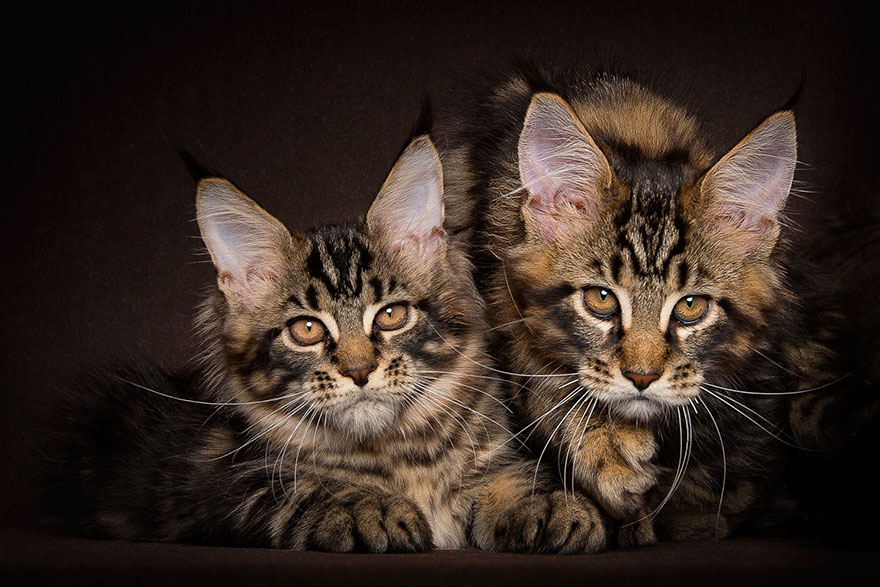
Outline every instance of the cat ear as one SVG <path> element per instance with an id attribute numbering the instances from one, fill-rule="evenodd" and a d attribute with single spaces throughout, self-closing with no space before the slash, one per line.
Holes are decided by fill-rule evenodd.
<path id="1" fill-rule="evenodd" d="M 229 182 L 218 177 L 200 180 L 197 190 L 197 218 L 201 233 L 218 273 L 218 283 L 225 295 L 249 306 L 271 289 L 282 273 L 292 247 L 292 237 L 284 226 Z"/>
<path id="2" fill-rule="evenodd" d="M 405 149 L 392 169 L 367 214 L 367 226 L 371 233 L 376 234 L 385 249 L 398 258 L 408 266 L 421 269 L 434 267 L 445 252 L 446 235 L 443 229 L 444 214 L 443 191 L 443 171 L 438 152 L 428 135 L 424 135 L 414 139 Z"/>
<path id="3" fill-rule="evenodd" d="M 522 209 L 528 229 L 544 240 L 550 240 L 559 235 L 568 221 L 595 218 L 603 192 L 610 186 L 612 172 L 606 158 L 578 119 L 568 103 L 555 94 L 537 93 L 532 99 L 526 115 L 518 146 L 520 180 L 530 196 Z"/>
<path id="4" fill-rule="evenodd" d="M 712 167 L 706 174 L 701 185 L 701 195 L 709 205 L 710 225 L 726 234 L 732 232 L 730 239 L 747 249 L 758 247 L 773 248 L 779 233 L 778 218 L 791 189 L 797 154 L 795 120 L 793 112 L 785 111 L 771 115 Z"/>

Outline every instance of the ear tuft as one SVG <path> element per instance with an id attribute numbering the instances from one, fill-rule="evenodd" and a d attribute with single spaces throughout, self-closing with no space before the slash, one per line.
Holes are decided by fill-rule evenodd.
<path id="1" fill-rule="evenodd" d="M 715 228 L 725 231 L 737 231 L 744 243 L 758 245 L 769 240 L 774 244 L 778 235 L 778 217 L 784 206 L 791 188 L 797 155 L 795 120 L 792 111 L 783 111 L 770 116 L 748 135 L 706 173 L 701 186 L 701 192 L 708 204 L 711 221 Z"/>
<path id="2" fill-rule="evenodd" d="M 552 239 L 559 235 L 567 221 L 595 217 L 604 192 L 610 185 L 612 172 L 606 158 L 578 119 L 568 103 L 556 94 L 539 93 L 534 95 L 527 112 L 518 146 L 520 180 L 530 195 L 523 209 L 528 228 L 543 240 Z"/>
<path id="3" fill-rule="evenodd" d="M 208 178 L 200 181 L 197 190 L 197 217 L 200 230 L 218 273 L 218 282 L 223 292 L 249 306 L 283 274 L 285 263 L 292 246 L 292 238 L 285 227 L 227 180 L 216 178 Z"/>
<path id="4" fill-rule="evenodd" d="M 444 231 L 443 172 L 438 152 L 429 136 L 423 135 L 412 140 L 402 153 L 389 174 L 367 215 L 367 228 L 377 236 L 386 250 L 408 263 L 421 264 L 431 267 L 439 260 L 445 250 L 446 236 Z"/>

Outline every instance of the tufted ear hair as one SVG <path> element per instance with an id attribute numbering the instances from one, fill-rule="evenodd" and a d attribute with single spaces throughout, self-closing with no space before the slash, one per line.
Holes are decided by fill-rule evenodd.
<path id="1" fill-rule="evenodd" d="M 701 196 L 707 204 L 710 228 L 724 234 L 726 240 L 731 241 L 743 250 L 761 249 L 769 253 L 779 236 L 779 217 L 791 189 L 797 154 L 795 119 L 791 110 L 772 114 L 717 162 L 704 176 L 700 190 Z"/>
<path id="2" fill-rule="evenodd" d="M 227 180 L 216 178 L 208 178 L 200 180 L 197 190 L 197 219 L 201 233 L 218 273 L 218 284 L 229 300 L 250 306 L 273 287 L 283 273 L 293 246 L 292 237 L 285 227 Z"/>
<path id="3" fill-rule="evenodd" d="M 383 248 L 407 266 L 420 271 L 434 269 L 445 253 L 446 235 L 444 231 L 443 172 L 438 152 L 428 135 L 422 135 L 412 140 L 399 157 L 380 190 L 367 215 L 368 230 L 377 236 Z"/>
<path id="4" fill-rule="evenodd" d="M 522 209 L 528 231 L 542 240 L 552 240 L 558 236 L 569 222 L 595 218 L 603 193 L 611 185 L 612 171 L 604 155 L 578 119 L 568 103 L 556 94 L 538 93 L 533 96 L 527 112 L 518 145 L 520 179 L 529 196 Z"/>

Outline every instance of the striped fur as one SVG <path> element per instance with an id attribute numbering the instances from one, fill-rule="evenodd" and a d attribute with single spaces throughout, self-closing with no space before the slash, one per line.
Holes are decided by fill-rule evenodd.
<path id="1" fill-rule="evenodd" d="M 721 160 L 710 150 L 693 118 L 677 106 L 627 79 L 605 74 L 581 78 L 521 70 L 477 99 L 464 117 L 446 165 L 451 194 L 450 231 L 470 238 L 479 283 L 498 337 L 494 345 L 513 373 L 518 417 L 535 449 L 557 463 L 561 482 L 587 490 L 621 525 L 618 539 L 625 544 L 653 542 L 656 533 L 673 538 L 723 536 L 754 515 L 782 476 L 787 444 L 815 446 L 823 429 L 839 439 L 842 435 L 824 417 L 823 405 L 838 403 L 843 363 L 829 350 L 842 329 L 834 305 L 819 295 L 822 272 L 811 273 L 800 251 L 795 256 L 782 212 L 795 162 L 793 113 L 775 113 Z M 695 325 L 685 325 L 670 316 L 675 303 L 694 293 L 709 298 L 708 313 Z M 585 306 L 585 290 L 598 286 L 614 293 L 620 306 L 616 315 L 600 319 Z M 642 392 L 624 373 L 657 375 Z M 781 395 L 816 388 L 814 393 Z"/>
<path id="2" fill-rule="evenodd" d="M 424 135 L 407 147 L 365 220 L 293 234 L 225 180 L 203 179 L 199 191 L 199 224 L 218 271 L 218 287 L 202 306 L 199 331 L 206 345 L 199 366 L 183 377 L 150 369 L 112 374 L 83 386 L 76 395 L 51 491 L 59 523 L 74 531 L 102 537 L 343 551 L 404 552 L 471 546 L 496 550 L 552 552 L 592 552 L 605 547 L 604 518 L 585 496 L 556 490 L 548 473 L 516 453 L 498 380 L 482 367 L 487 363 L 483 306 L 470 277 L 471 268 L 460 243 L 447 238 L 442 226 L 442 177 L 436 150 Z M 327 333 L 313 345 L 298 344 L 293 326 L 304 317 L 323 324 Z M 408 307 L 408 319 L 398 328 L 382 331 L 375 316 L 395 304 Z"/>

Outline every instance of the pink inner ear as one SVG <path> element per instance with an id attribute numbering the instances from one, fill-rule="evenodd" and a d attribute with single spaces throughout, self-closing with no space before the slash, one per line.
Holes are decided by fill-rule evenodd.
<path id="1" fill-rule="evenodd" d="M 573 207 L 578 214 L 586 216 L 586 215 L 590 214 L 591 210 L 588 206 L 587 199 L 582 196 L 578 195 L 574 195 L 567 198 L 567 202 Z M 558 195 L 559 194 L 555 195 L 555 199 L 558 199 Z"/>
<path id="2" fill-rule="evenodd" d="M 587 217 L 591 216 L 592 210 L 589 206 L 587 199 L 579 195 L 568 196 L 559 188 L 554 186 L 555 190 L 551 198 L 544 198 L 539 191 L 531 195 L 527 203 L 527 208 L 531 213 L 541 238 L 547 240 L 555 238 L 559 233 L 566 218 Z"/>
<path id="3" fill-rule="evenodd" d="M 721 211 L 716 217 L 716 227 L 721 228 L 727 228 L 740 229 L 759 234 L 765 233 L 776 226 L 776 222 L 772 217 L 757 215 L 749 215 L 743 210 L 730 209 Z"/>
<path id="4" fill-rule="evenodd" d="M 777 172 L 763 176 L 753 174 L 749 176 L 739 168 L 735 176 L 722 178 L 726 181 L 716 181 L 713 185 L 713 192 L 716 199 L 716 222 L 719 227 L 726 226 L 758 234 L 764 233 L 776 226 L 778 216 L 785 203 L 789 191 L 790 179 L 783 177 Z"/>
<path id="5" fill-rule="evenodd" d="M 520 180 L 530 196 L 524 208 L 540 239 L 548 240 L 558 237 L 567 220 L 589 218 L 595 214 L 604 188 L 610 180 L 610 169 L 604 157 L 567 104 L 558 95 L 538 94 L 532 100 L 518 145 Z"/>
<path id="6" fill-rule="evenodd" d="M 235 295 L 244 305 L 251 305 L 256 298 L 264 291 L 271 288 L 271 283 L 279 278 L 279 274 L 267 261 L 257 260 L 253 266 L 242 267 L 236 276 L 227 270 L 219 273 L 218 278 L 222 286 Z"/>
<path id="7" fill-rule="evenodd" d="M 727 229 L 738 230 L 758 236 L 768 233 L 777 226 L 777 212 L 766 213 L 761 210 L 749 210 L 734 205 L 719 207 L 714 217 L 714 227 L 723 230 Z"/>
<path id="8" fill-rule="evenodd" d="M 417 271 L 432 270 L 436 265 L 443 246 L 445 234 L 442 228 L 444 217 L 443 186 L 443 171 L 439 155 L 430 138 L 425 135 L 413 140 L 400 157 L 382 187 L 367 215 L 367 225 L 380 239 L 381 244 L 385 249 L 407 265 L 418 264 Z"/>
<path id="9" fill-rule="evenodd" d="M 708 172 L 702 188 L 708 196 L 713 210 L 716 227 L 741 230 L 748 234 L 763 235 L 773 230 L 778 224 L 778 217 L 786 202 L 791 186 L 796 160 L 796 141 L 793 118 L 790 113 L 780 113 L 770 117 L 744 139 Z"/>
<path id="10" fill-rule="evenodd" d="M 540 238 L 544 240 L 551 240 L 556 236 L 557 232 L 558 224 L 554 217 L 554 209 L 544 204 L 539 194 L 534 194 L 528 199 L 527 208 L 529 210 L 537 228 Z"/>

